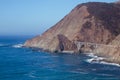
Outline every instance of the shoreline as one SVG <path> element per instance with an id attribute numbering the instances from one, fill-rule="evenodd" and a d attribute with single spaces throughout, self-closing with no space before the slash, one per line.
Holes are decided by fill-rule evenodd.
<path id="1" fill-rule="evenodd" d="M 120 64 L 111 60 L 109 60 L 109 58 L 104 57 L 106 56 L 99 56 L 99 55 L 95 53 L 87 52 L 85 53 L 84 51 L 83 53 L 77 52 L 73 51 L 75 52 L 71 51 L 73 52 L 69 51 L 68 51 L 54 52 L 56 51 L 52 52 L 48 50 L 46 50 L 39 48 L 31 47 L 21 46 L 24 47 L 32 49 L 32 51 L 39 51 L 48 52 L 52 54 L 56 53 L 61 54 L 59 53 L 63 54 L 83 54 L 92 58 L 86 60 L 86 62 L 91 63 L 93 62 L 94 63 L 100 64 L 111 65 L 115 66 L 120 67 Z M 71 53 L 69 53 L 69 52 L 70 52 Z"/>
<path id="2" fill-rule="evenodd" d="M 120 67 L 120 64 L 119 63 L 111 62 L 113 61 L 108 61 L 107 58 L 106 58 L 102 56 L 103 57 L 99 56 L 98 56 L 93 53 L 87 54 L 89 53 L 85 53 L 85 55 L 89 56 L 90 58 L 86 60 L 86 62 L 91 63 L 103 64 L 107 65 L 111 65 L 115 66 Z"/>

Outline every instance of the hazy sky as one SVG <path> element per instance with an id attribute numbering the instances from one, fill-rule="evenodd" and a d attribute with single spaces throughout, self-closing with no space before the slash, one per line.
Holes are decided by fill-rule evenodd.
<path id="1" fill-rule="evenodd" d="M 0 0 L 0 35 L 32 35 L 36 35 L 40 34 L 47 29 L 55 24 L 60 20 L 67 14 L 78 4 L 86 2 L 90 2 L 94 1 L 101 2 L 113 2 L 117 0 Z"/>

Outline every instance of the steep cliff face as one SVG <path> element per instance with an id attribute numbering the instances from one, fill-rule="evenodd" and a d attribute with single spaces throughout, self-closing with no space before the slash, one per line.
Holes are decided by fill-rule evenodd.
<path id="1" fill-rule="evenodd" d="M 114 40 L 109 43 L 111 45 L 117 46 L 120 47 L 120 33 Z"/>
<path id="2" fill-rule="evenodd" d="M 97 52 L 96 53 L 97 55 L 106 57 L 107 59 L 107 61 L 115 62 L 120 64 L 120 36 L 119 34 L 116 38 L 107 45 L 101 46 L 96 49 Z"/>
<path id="3" fill-rule="evenodd" d="M 118 62 L 120 63 L 120 35 L 119 35 L 110 43 L 108 44 L 113 46 L 113 47 L 110 51 L 111 54 L 114 55 L 114 59 L 113 56 L 111 56 L 113 60 L 111 60 L 111 61 L 115 60 L 113 61 Z"/>
<path id="4" fill-rule="evenodd" d="M 26 41 L 25 46 L 30 47 L 38 48 L 42 49 L 46 51 L 55 52 L 70 51 L 76 51 L 77 47 L 74 43 L 75 42 L 70 41 L 67 37 L 61 34 L 57 34 L 59 35 L 53 37 L 52 39 L 48 39 L 46 40 L 46 38 L 39 36 L 36 37 L 30 40 Z M 44 38 L 45 40 L 41 40 Z"/>
<path id="5" fill-rule="evenodd" d="M 73 50 L 75 51 L 77 48 L 77 47 L 74 43 L 74 41 L 92 42 L 94 43 L 105 44 L 114 44 L 114 41 L 113 41 L 120 33 L 120 6 L 119 4 L 111 3 L 105 3 L 93 2 L 89 2 L 91 3 L 86 3 L 77 5 L 73 10 L 60 21 L 55 25 L 49 29 L 40 36 L 38 36 L 30 40 L 27 40 L 24 45 L 28 47 L 34 47 L 41 48 L 41 49 L 53 52 L 56 51 Z M 119 50 L 118 53 L 120 53 Z"/>

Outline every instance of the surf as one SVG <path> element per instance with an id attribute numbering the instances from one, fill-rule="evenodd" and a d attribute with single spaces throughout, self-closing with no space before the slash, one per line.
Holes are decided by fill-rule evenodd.
<path id="1" fill-rule="evenodd" d="M 17 48 L 22 48 L 23 46 L 23 44 L 14 44 L 16 45 L 12 45 L 12 47 Z"/>
<path id="2" fill-rule="evenodd" d="M 91 58 L 86 59 L 85 61 L 92 64 L 96 63 L 99 64 L 110 65 L 120 67 L 120 64 L 108 62 L 104 60 L 107 58 L 101 57 L 94 55 L 94 53 L 87 53 L 86 55 L 90 57 Z"/>

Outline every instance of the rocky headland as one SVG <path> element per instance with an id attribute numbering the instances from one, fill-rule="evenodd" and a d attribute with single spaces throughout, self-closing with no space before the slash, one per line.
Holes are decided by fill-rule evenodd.
<path id="1" fill-rule="evenodd" d="M 95 54 L 95 55 L 102 56 L 106 57 L 106 60 L 111 62 L 115 62 L 120 64 L 120 4 L 118 3 L 111 3 L 93 2 L 88 2 L 90 3 L 85 3 L 77 5 L 73 10 L 60 21 L 45 32 L 42 35 L 38 36 L 35 37 L 25 42 L 24 46 L 29 47 L 38 48 L 46 51 L 55 52 L 61 52 L 76 53 L 80 53 L 91 52 Z"/>

